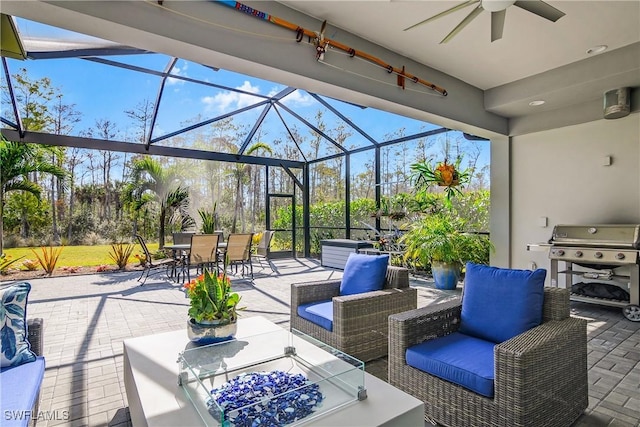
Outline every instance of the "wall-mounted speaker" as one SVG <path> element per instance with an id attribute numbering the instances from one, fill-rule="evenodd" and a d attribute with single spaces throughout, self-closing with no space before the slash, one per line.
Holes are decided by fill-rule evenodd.
<path id="1" fill-rule="evenodd" d="M 630 88 L 620 88 L 607 91 L 604 95 L 604 119 L 616 119 L 624 117 L 630 114 Z"/>

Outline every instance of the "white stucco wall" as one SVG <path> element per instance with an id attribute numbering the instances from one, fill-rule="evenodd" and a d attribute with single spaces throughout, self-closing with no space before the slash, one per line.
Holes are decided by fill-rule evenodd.
<path id="1" fill-rule="evenodd" d="M 633 114 L 623 119 L 598 121 L 520 136 L 512 138 L 511 151 L 511 197 L 511 267 L 516 268 L 531 268 L 533 261 L 538 267 L 549 269 L 548 253 L 527 251 L 527 243 L 548 242 L 555 224 L 618 223 L 640 223 L 640 114 Z M 541 226 L 542 217 L 549 218 L 547 227 Z M 611 157 L 611 166 L 604 166 L 606 156 Z"/>

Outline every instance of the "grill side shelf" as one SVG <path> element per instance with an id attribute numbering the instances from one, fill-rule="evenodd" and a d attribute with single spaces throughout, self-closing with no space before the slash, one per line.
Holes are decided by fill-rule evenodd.
<path id="1" fill-rule="evenodd" d="M 589 303 L 617 307 L 626 307 L 629 303 L 629 301 L 618 300 L 612 299 L 593 297 L 582 296 L 572 293 L 570 296 L 570 300 L 573 301 Z"/>
<path id="2" fill-rule="evenodd" d="M 606 281 L 614 281 L 627 284 L 631 278 L 631 276 L 625 275 L 619 275 L 615 274 L 609 275 L 604 275 L 600 273 L 593 273 L 582 271 L 567 269 L 569 270 L 559 271 L 558 274 L 568 274 L 576 276 L 579 276 L 590 279 L 594 279 Z M 598 275 L 598 277 L 593 276 L 592 274 Z"/>

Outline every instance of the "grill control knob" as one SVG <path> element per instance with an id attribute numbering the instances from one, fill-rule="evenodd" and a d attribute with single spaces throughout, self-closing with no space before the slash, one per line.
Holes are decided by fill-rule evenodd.
<path id="1" fill-rule="evenodd" d="M 623 253 L 617 253 L 615 257 L 618 260 L 623 260 L 625 258 L 625 254 Z"/>
<path id="2" fill-rule="evenodd" d="M 561 256 L 563 256 L 565 254 L 564 250 L 560 249 L 558 249 L 555 251 L 556 255 Z"/>
<path id="3" fill-rule="evenodd" d="M 582 251 L 576 251 L 574 254 L 575 257 L 582 257 L 583 253 Z"/>
<path id="4" fill-rule="evenodd" d="M 595 258 L 599 259 L 603 257 L 603 256 L 602 252 L 595 252 L 594 255 Z"/>

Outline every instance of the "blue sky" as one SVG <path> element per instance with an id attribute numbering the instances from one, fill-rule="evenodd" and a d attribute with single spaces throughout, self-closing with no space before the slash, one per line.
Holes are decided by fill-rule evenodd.
<path id="1" fill-rule="evenodd" d="M 132 109 L 144 99 L 155 102 L 161 77 L 75 58 L 69 59 L 18 61 L 8 60 L 11 74 L 16 74 L 23 66 L 32 80 L 49 77 L 54 85 L 64 94 L 65 104 L 75 104 L 76 109 L 82 113 L 81 122 L 76 125 L 71 134 L 77 135 L 94 125 L 96 120 L 107 119 L 117 124 L 120 133 L 116 138 L 122 140 L 132 140 L 131 121 L 123 111 Z M 279 92 L 287 86 L 224 70 L 217 71 L 193 62 L 179 60 L 173 69 L 172 74 L 205 81 L 242 90 L 245 94 L 173 79 L 167 81 L 153 134 L 155 138 L 182 128 L 200 117 L 199 121 L 209 119 L 260 102 L 263 98 L 251 94 L 269 96 Z M 399 129 L 404 129 L 403 136 L 441 127 L 427 123 L 370 108 L 363 109 L 341 101 L 324 98 L 376 140 L 381 141 L 401 135 Z M 311 122 L 319 109 L 324 111 L 323 117 L 328 129 L 335 129 L 344 122 L 320 104 L 304 90 L 298 90 L 283 100 L 286 105 Z M 90 37 L 18 18 L 18 26 L 23 36 L 41 38 L 61 37 L 74 40 L 98 40 Z M 167 55 L 152 54 L 107 57 L 107 59 L 141 67 L 162 71 L 170 60 Z M 264 122 L 262 138 L 268 140 L 272 138 L 288 139 L 287 132 L 273 110 Z M 251 127 L 264 107 L 260 107 L 238 115 L 236 123 Z M 303 136 L 312 137 L 312 131 L 280 109 L 288 126 L 297 128 Z M 347 145 L 357 147 L 370 145 L 367 140 L 354 131 L 352 136 L 347 139 Z M 481 164 L 489 164 L 489 142 L 480 144 L 482 153 L 480 159 Z M 332 154 L 337 151 L 327 142 L 321 151 L 320 156 Z M 434 149 L 437 156 L 439 141 Z M 439 140 L 447 139 L 440 135 Z"/>

